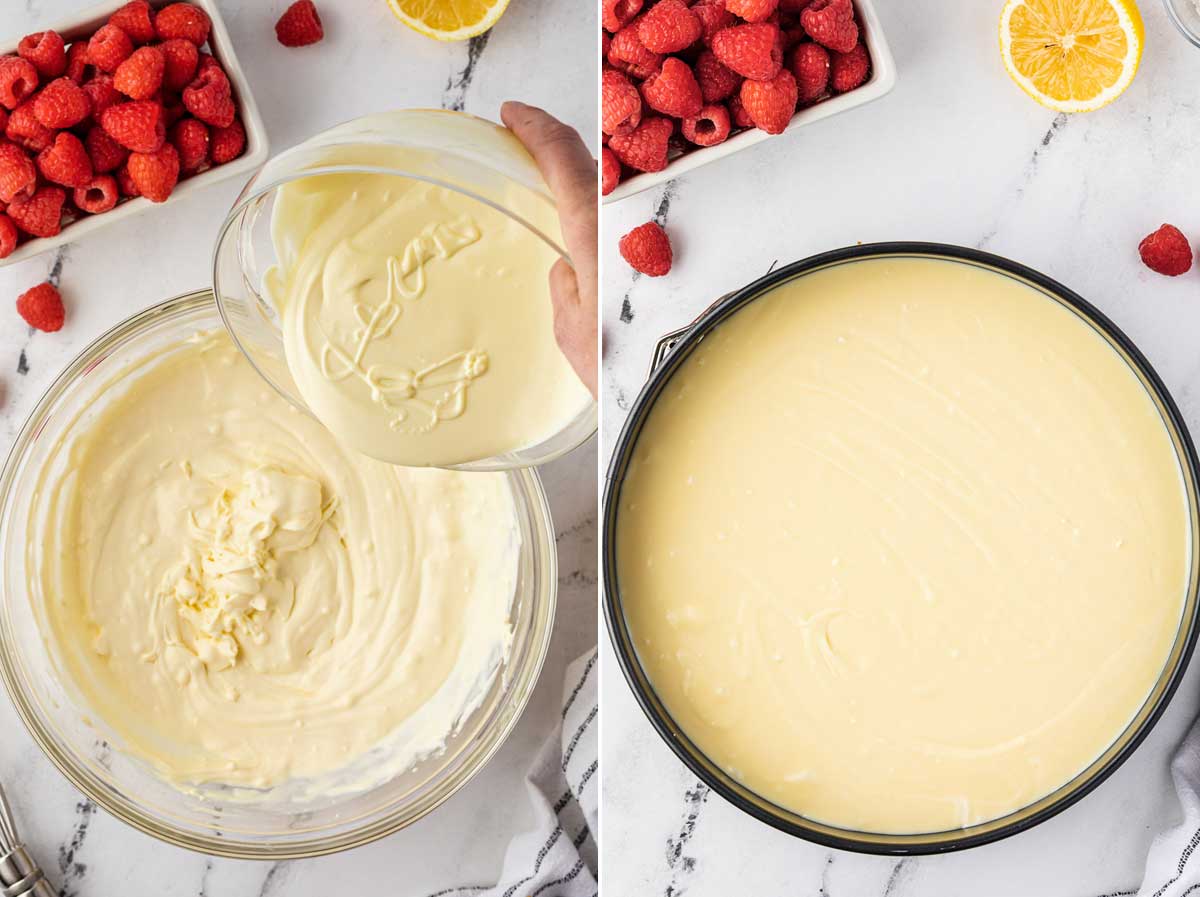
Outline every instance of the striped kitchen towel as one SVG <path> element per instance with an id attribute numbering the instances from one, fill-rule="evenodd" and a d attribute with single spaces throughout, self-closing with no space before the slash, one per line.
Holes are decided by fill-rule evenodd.
<path id="1" fill-rule="evenodd" d="M 545 741 L 526 777 L 527 791 L 536 819 L 534 827 L 514 837 L 507 850 L 499 882 L 494 885 L 456 887 L 438 891 L 428 897 L 597 897 L 597 848 L 595 837 L 598 807 L 597 696 L 597 655 L 595 649 L 570 664 L 565 676 L 560 725 Z"/>
<path id="2" fill-rule="evenodd" d="M 1178 825 L 1158 835 L 1152 843 L 1147 860 L 1145 876 L 1136 897 L 1183 897 L 1200 893 L 1200 790 L 1200 718 L 1192 726 L 1172 761 L 1171 770 L 1183 813 L 1183 819 Z"/>

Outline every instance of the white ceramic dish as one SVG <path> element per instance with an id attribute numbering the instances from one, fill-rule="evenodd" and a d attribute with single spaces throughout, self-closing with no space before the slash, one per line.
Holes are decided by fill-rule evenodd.
<path id="1" fill-rule="evenodd" d="M 166 202 L 173 204 L 210 185 L 235 177 L 246 178 L 266 161 L 269 150 L 265 129 L 245 76 L 234 54 L 231 41 L 214 0 L 189 0 L 206 11 L 212 21 L 209 48 L 230 79 L 246 135 L 246 148 L 241 157 L 180 182 Z M 85 216 L 67 225 L 54 237 L 34 238 L 22 244 L 5 259 L 0 259 L 0 267 L 17 262 L 82 238 L 102 227 L 143 212 L 158 205 L 144 198 L 134 198 L 121 203 L 107 213 Z M 128 0 L 107 0 L 81 11 L 70 19 L 42 27 L 58 31 L 68 44 L 81 37 L 88 36 L 105 23 L 110 15 L 125 4 Z M 7 35 L 0 45 L 0 56 L 15 53 L 23 34 Z M 174 0 L 149 0 L 156 9 L 167 5 Z"/>
<path id="2" fill-rule="evenodd" d="M 897 80 L 895 63 L 883 33 L 873 0 L 854 0 L 863 39 L 872 60 L 871 76 L 863 85 L 849 92 L 823 101 L 797 112 L 782 135 L 770 135 L 757 129 L 748 129 L 733 136 L 716 146 L 692 150 L 672 160 L 663 171 L 637 174 L 622 181 L 604 200 L 606 204 L 618 201 L 659 185 L 702 166 L 719 160 L 768 140 L 783 139 L 805 126 L 880 98 L 893 90 Z"/>

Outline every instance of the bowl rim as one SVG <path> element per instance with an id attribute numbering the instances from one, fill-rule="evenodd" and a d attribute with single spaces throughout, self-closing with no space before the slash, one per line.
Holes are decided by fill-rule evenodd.
<path id="1" fill-rule="evenodd" d="M 1135 344 L 1103 313 L 1072 290 L 1026 265 L 981 250 L 943 243 L 900 241 L 856 245 L 819 253 L 781 267 L 721 298 L 691 323 L 656 364 L 631 406 L 615 444 L 605 476 L 601 513 L 602 606 L 610 641 L 625 679 L 653 728 L 684 765 L 714 792 L 750 816 L 792 836 L 824 846 L 857 853 L 903 857 L 947 853 L 993 843 L 1033 827 L 1067 809 L 1098 787 L 1137 749 L 1161 717 L 1186 673 L 1200 630 L 1200 581 L 1196 577 L 1196 495 L 1187 486 L 1200 487 L 1200 461 L 1183 417 L 1161 378 Z M 961 830 L 962 836 L 946 838 L 946 832 L 899 835 L 859 832 L 805 819 L 797 812 L 777 807 L 801 822 L 795 822 L 766 808 L 777 806 L 760 795 L 759 804 L 746 798 L 747 788 L 739 789 L 698 749 L 657 698 L 633 649 L 619 598 L 615 532 L 618 500 L 631 451 L 662 388 L 695 345 L 710 331 L 743 306 L 783 282 L 824 267 L 849 262 L 898 256 L 925 256 L 986 267 L 1026 281 L 1063 302 L 1120 349 L 1152 393 L 1173 434 L 1188 500 L 1193 555 L 1182 617 L 1167 661 L 1179 650 L 1172 669 L 1161 671 L 1146 699 L 1109 747 L 1072 779 L 1036 801 L 1008 815 L 1017 817 L 1011 822 L 999 824 L 1004 817 Z M 1020 814 L 1060 792 L 1066 792 L 1025 816 Z M 1116 747 L 1116 751 L 1089 776 L 1088 771 Z M 972 833 L 972 828 L 990 827 L 986 831 Z M 1153 697 L 1154 704 L 1144 716 L 1145 708 Z M 1186 614 L 1188 600 L 1193 604 L 1190 615 Z"/>
<path id="2" fill-rule="evenodd" d="M 1194 46 L 1200 47 L 1200 34 L 1185 21 L 1185 17 L 1181 15 L 1178 6 L 1179 2 L 1191 3 L 1191 0 L 1163 0 L 1164 7 L 1172 23 L 1182 36 Z M 1200 18 L 1200 8 L 1197 8 L 1195 18 Z"/>
<path id="3" fill-rule="evenodd" d="M 545 586 L 534 596 L 545 603 L 545 610 L 535 615 L 525 668 L 513 673 L 506 683 L 506 691 L 520 679 L 521 686 L 502 700 L 500 722 L 483 749 L 474 755 L 414 810 L 393 808 L 359 828 L 284 842 L 283 846 L 250 840 L 241 835 L 216 837 L 189 831 L 148 812 L 58 748 L 57 739 L 47 732 L 24 690 L 22 670 L 18 669 L 4 590 L 0 584 L 0 679 L 27 732 L 54 767 L 88 799 L 126 824 L 165 843 L 221 858 L 273 860 L 298 859 L 330 854 L 368 844 L 415 823 L 442 805 L 477 775 L 508 740 L 532 698 L 548 655 L 554 627 L 558 594 L 558 562 L 552 513 L 540 476 L 534 468 L 506 470 L 516 500 L 520 491 L 528 505 L 530 528 L 541 533 L 534 547 L 537 575 L 545 579 Z M 114 341 L 128 338 L 162 318 L 216 304 L 211 288 L 187 292 L 157 303 L 131 315 L 87 343 L 44 390 L 17 433 L 0 469 L 0 512 L 9 504 L 20 464 L 31 440 L 37 438 L 54 403 L 78 378 L 107 356 L 106 347 Z M 8 525 L 0 518 L 0 538 Z"/>

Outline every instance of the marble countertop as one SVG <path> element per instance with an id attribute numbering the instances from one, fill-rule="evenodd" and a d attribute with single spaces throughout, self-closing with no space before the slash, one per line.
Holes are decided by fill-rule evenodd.
<path id="1" fill-rule="evenodd" d="M 781 264 L 858 241 L 931 240 L 974 246 L 1029 264 L 1075 289 L 1109 315 L 1138 344 L 1167 383 L 1194 434 L 1200 433 L 1200 270 L 1172 281 L 1142 268 L 1135 249 L 1140 238 L 1166 220 L 1200 237 L 1200 169 L 1195 162 L 1200 54 L 1175 33 L 1158 0 L 1139 0 L 1148 36 L 1140 73 L 1126 95 L 1105 110 L 1069 118 L 1043 109 L 1024 96 L 1005 76 L 995 42 L 1000 3 L 910 0 L 877 4 L 900 71 L 898 89 L 879 102 L 781 137 L 603 210 L 605 356 L 602 443 L 605 458 L 646 375 L 657 337 L 688 322 L 714 299 Z M 956 855 L 905 860 L 865 857 L 816 847 L 755 822 L 703 788 L 659 739 L 632 698 L 605 638 L 602 658 L 604 857 L 601 876 L 610 894 L 709 897 L 731 894 L 1021 897 L 1110 895 L 1136 890 L 1150 839 L 1178 817 L 1166 765 L 1171 752 L 1200 706 L 1200 663 L 1195 663 L 1163 719 L 1131 760 L 1081 803 L 1028 833 Z M 661 280 L 635 276 L 616 254 L 618 237 L 654 215 L 667 225 L 677 254 L 674 270 Z"/>
<path id="2" fill-rule="evenodd" d="M 299 896 L 338 893 L 420 895 L 457 884 L 487 882 L 498 872 L 508 837 L 530 821 L 522 776 L 557 714 L 565 665 L 595 643 L 595 441 L 541 470 L 556 522 L 560 567 L 559 610 L 551 652 L 536 693 L 514 734 L 485 770 L 436 812 L 403 832 L 343 855 L 277 864 L 212 859 L 158 843 L 101 812 L 63 779 L 30 740 L 6 696 L 0 698 L 0 772 L 31 849 L 65 896 L 144 894 L 213 897 L 254 894 Z M 440 44 L 413 33 L 394 19 L 383 0 L 346 3 L 317 0 L 327 29 L 324 42 L 311 48 L 288 50 L 275 43 L 273 24 L 288 0 L 247 3 L 218 0 L 233 42 L 260 107 L 274 152 L 329 126 L 361 114 L 406 106 L 458 108 L 497 120 L 500 102 L 512 98 L 542 105 L 587 135 L 595 132 L 596 71 L 580 62 L 579 48 L 595 45 L 595 18 L 554 0 L 517 0 L 491 33 L 468 43 Z M 57 334 L 32 333 L 6 304 L 7 322 L 0 330 L 0 445 L 5 453 L 21 423 L 52 379 L 82 347 L 115 323 L 149 304 L 210 284 L 210 258 L 216 230 L 242 185 L 233 181 L 103 230 L 61 251 L 0 270 L 0 297 L 7 303 L 57 268 L 68 311 L 68 325 Z M 5 0 L 0 33 L 19 35 L 59 21 L 91 3 L 86 0 Z"/>

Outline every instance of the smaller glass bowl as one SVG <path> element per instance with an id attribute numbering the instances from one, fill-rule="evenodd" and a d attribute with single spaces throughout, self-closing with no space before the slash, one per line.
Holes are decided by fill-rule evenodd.
<path id="1" fill-rule="evenodd" d="M 247 183 L 218 234 L 214 259 L 214 290 L 223 320 L 242 352 L 273 387 L 300 409 L 312 414 L 290 378 L 273 373 L 287 370 L 278 312 L 263 288 L 264 275 L 277 259 L 269 228 L 277 192 L 284 184 L 307 177 L 339 173 L 374 173 L 406 178 L 452 190 L 502 213 L 561 258 L 571 262 L 561 242 L 555 203 L 533 160 L 510 132 L 491 122 L 457 111 L 414 109 L 368 115 L 331 128 L 269 160 Z M 448 466 L 464 470 L 505 470 L 539 465 L 569 452 L 597 432 L 597 403 L 591 401 L 558 431 L 533 444 L 490 458 Z M 396 161 L 382 164 L 392 154 Z"/>
<path id="2" fill-rule="evenodd" d="M 86 348 L 49 388 L 18 435 L 0 477 L 0 675 L 32 737 L 61 772 L 88 797 L 118 818 L 163 841 L 223 857 L 284 859 L 325 854 L 364 844 L 411 824 L 441 804 L 478 772 L 506 740 L 530 697 L 548 649 L 557 594 L 557 565 L 551 513 L 535 470 L 508 471 L 522 541 L 516 588 L 510 613 L 513 642 L 487 694 L 450 737 L 444 750 L 417 763 L 412 769 L 363 792 L 309 796 L 301 783 L 286 783 L 264 791 L 254 800 L 231 800 L 223 788 L 209 786 L 185 792 L 161 780 L 149 766 L 122 752 L 120 738 L 89 712 L 57 658 L 44 615 L 45 599 L 30 587 L 27 570 L 41 561 L 37 534 L 56 522 L 49 517 L 49 496 L 37 489 L 38 474 L 47 464 L 52 472 L 63 467 L 73 439 L 120 390 L 106 389 L 118 373 L 196 333 L 222 327 L 211 291 L 201 291 L 163 302 L 127 319 Z"/>
<path id="3" fill-rule="evenodd" d="M 1194 46 L 1200 47 L 1200 9 L 1193 0 L 1164 0 L 1164 5 L 1169 17 L 1179 32 Z"/>

